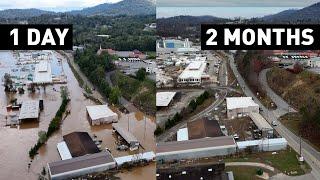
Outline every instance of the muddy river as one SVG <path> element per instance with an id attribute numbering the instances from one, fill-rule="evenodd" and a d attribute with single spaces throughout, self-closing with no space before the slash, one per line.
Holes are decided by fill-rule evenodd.
<path id="1" fill-rule="evenodd" d="M 53 52 L 51 54 L 52 73 L 58 75 L 64 73 L 67 77 L 67 84 L 57 84 L 39 88 L 34 94 L 27 91 L 23 95 L 17 94 L 6 94 L 4 91 L 3 81 L 1 81 L 0 92 L 0 135 L 1 139 L 0 152 L 0 179 L 37 179 L 43 167 L 47 167 L 47 163 L 60 160 L 56 145 L 63 140 L 62 136 L 75 131 L 83 131 L 88 132 L 91 136 L 96 135 L 98 140 L 102 140 L 102 148 L 109 148 L 114 157 L 122 156 L 130 154 L 128 151 L 120 151 L 116 150 L 115 138 L 112 134 L 112 125 L 91 126 L 87 120 L 86 109 L 86 105 L 92 105 L 95 103 L 83 96 L 83 91 L 79 86 L 66 60 L 59 53 Z M 119 117 L 119 122 L 123 127 L 128 128 L 137 138 L 141 142 L 142 148 L 138 151 L 155 151 L 155 141 L 153 135 L 154 130 L 156 126 L 153 118 L 147 117 L 142 112 L 136 112 L 125 115 L 118 111 Z M 28 171 L 28 164 L 30 160 L 28 152 L 38 139 L 38 132 L 42 130 L 46 130 L 51 120 L 54 116 L 61 102 L 60 93 L 60 86 L 67 86 L 68 88 L 71 100 L 67 108 L 72 112 L 63 122 L 60 130 L 50 137 L 46 144 L 41 148 L 38 154 L 31 163 L 30 169 Z M 15 127 L 5 125 L 8 124 L 6 107 L 13 98 L 17 98 L 18 102 L 28 99 L 33 99 L 35 100 L 44 99 L 44 109 L 41 113 L 39 122 L 25 122 Z M 135 168 L 129 171 L 122 172 L 115 175 L 123 179 L 137 180 L 144 179 L 155 179 L 155 162 L 147 166 Z M 19 74 L 20 65 L 15 64 L 17 60 L 12 51 L 0 51 L 0 76 L 2 80 L 5 73 L 11 73 Z M 18 69 L 18 71 L 13 72 L 12 69 Z"/>

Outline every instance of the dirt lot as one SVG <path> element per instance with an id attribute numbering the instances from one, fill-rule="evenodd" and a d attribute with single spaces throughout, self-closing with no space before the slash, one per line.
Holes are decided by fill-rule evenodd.
<path id="1" fill-rule="evenodd" d="M 252 139 L 251 128 L 252 130 L 251 126 L 254 124 L 252 120 L 248 117 L 244 117 L 240 118 L 232 119 L 228 120 L 224 120 L 220 121 L 220 125 L 224 124 L 225 125 L 229 135 L 238 134 L 240 140 Z"/>

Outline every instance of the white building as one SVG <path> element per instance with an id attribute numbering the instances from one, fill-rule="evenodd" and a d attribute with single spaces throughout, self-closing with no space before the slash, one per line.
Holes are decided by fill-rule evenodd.
<path id="1" fill-rule="evenodd" d="M 184 141 L 189 140 L 188 128 L 182 128 L 181 130 L 180 128 L 177 132 L 177 141 Z"/>
<path id="2" fill-rule="evenodd" d="M 311 67 L 312 68 L 319 68 L 320 66 L 320 57 L 313 57 L 315 58 L 311 58 L 305 61 L 307 61 L 307 66 Z"/>
<path id="3" fill-rule="evenodd" d="M 87 111 L 89 116 L 89 120 L 92 126 L 93 125 L 98 125 L 106 123 L 110 123 L 117 122 L 118 120 L 118 115 L 109 108 L 108 105 L 95 105 L 93 106 L 86 106 Z"/>
<path id="4" fill-rule="evenodd" d="M 67 145 L 65 141 L 63 141 L 59 143 L 58 142 L 57 147 L 58 151 L 61 158 L 61 160 L 72 159 L 72 156 Z"/>
<path id="5" fill-rule="evenodd" d="M 35 69 L 33 83 L 38 84 L 46 84 L 51 83 L 53 82 L 52 77 L 51 66 L 49 62 L 45 60 L 43 60 L 36 64 Z"/>
<path id="6" fill-rule="evenodd" d="M 176 92 L 157 92 L 156 95 L 156 106 L 159 107 L 165 107 L 169 106 L 170 103 L 176 94 Z"/>
<path id="7" fill-rule="evenodd" d="M 202 78 L 207 78 L 207 76 L 205 73 L 206 65 L 206 61 L 192 61 L 179 76 L 178 79 L 178 83 L 185 84 L 185 83 L 190 84 L 199 84 L 202 82 Z"/>
<path id="8" fill-rule="evenodd" d="M 227 108 L 227 117 L 232 119 L 238 117 L 246 116 L 253 112 L 258 113 L 259 113 L 259 105 L 254 102 L 252 98 L 253 97 L 228 97 L 230 98 L 226 98 Z"/>
<path id="9" fill-rule="evenodd" d="M 212 138 L 212 137 L 182 141 L 178 141 L 162 142 L 157 143 L 157 149 L 156 158 L 158 162 L 160 160 L 165 161 L 170 161 L 190 159 L 210 157 L 228 155 L 236 153 L 236 144 L 234 138 L 231 136 L 222 136 L 220 137 L 216 137 Z"/>
<path id="10" fill-rule="evenodd" d="M 235 143 L 237 144 L 237 148 L 241 151 L 249 148 L 254 151 L 275 151 L 282 150 L 287 148 L 287 142 L 285 138 L 275 138 L 273 139 L 262 139 L 256 140 L 242 141 Z"/>

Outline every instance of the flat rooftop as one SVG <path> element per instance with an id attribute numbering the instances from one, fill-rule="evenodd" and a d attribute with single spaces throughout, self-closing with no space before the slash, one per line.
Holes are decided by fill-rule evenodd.
<path id="1" fill-rule="evenodd" d="M 116 118 L 119 116 L 109 108 L 108 105 L 95 105 L 93 106 L 86 106 L 87 111 L 91 119 L 94 120 L 102 118 L 108 118 L 106 117 Z"/>
<path id="2" fill-rule="evenodd" d="M 48 165 L 51 175 L 55 175 L 69 172 L 83 169 L 100 165 L 115 164 L 115 162 L 112 156 L 109 152 L 105 151 L 103 152 L 102 152 L 90 155 L 87 155 L 79 157 L 66 160 L 63 160 L 55 162 L 49 163 Z"/>
<path id="3" fill-rule="evenodd" d="M 39 101 L 37 100 L 31 100 L 27 101 L 23 101 L 22 104 L 20 111 L 19 118 L 19 120 L 28 119 L 38 119 L 39 117 L 39 112 L 40 114 L 39 107 Z"/>
<path id="4" fill-rule="evenodd" d="M 157 92 L 156 95 L 156 106 L 159 107 L 167 107 L 170 103 L 176 94 L 176 92 Z"/>
<path id="5" fill-rule="evenodd" d="M 252 98 L 253 97 L 227 97 L 226 100 L 227 105 L 227 109 L 231 109 L 244 108 L 255 106 L 260 106 L 254 102 Z"/>
<path id="6" fill-rule="evenodd" d="M 184 70 L 179 76 L 180 79 L 198 78 L 201 78 L 204 73 L 204 71 L 206 67 L 206 62 L 204 61 L 192 61 Z"/>
<path id="7" fill-rule="evenodd" d="M 35 69 L 33 82 L 36 83 L 52 83 L 52 72 L 50 63 L 47 61 L 43 60 L 42 62 L 41 60 L 39 64 L 36 64 Z"/>
<path id="8" fill-rule="evenodd" d="M 232 136 L 220 136 L 222 137 L 206 138 L 183 141 L 182 141 L 162 142 L 157 144 L 157 153 L 177 152 L 180 151 L 191 151 L 196 149 L 200 149 L 216 147 L 229 146 L 236 146 L 234 139 Z"/>

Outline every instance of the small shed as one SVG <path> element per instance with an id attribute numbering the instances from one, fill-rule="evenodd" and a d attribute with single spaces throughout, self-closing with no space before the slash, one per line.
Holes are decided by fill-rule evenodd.
<path id="1" fill-rule="evenodd" d="M 98 125 L 106 123 L 110 123 L 117 122 L 118 120 L 118 115 L 109 108 L 108 105 L 96 105 L 92 106 L 86 106 L 87 111 L 91 125 Z"/>

